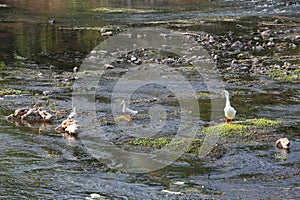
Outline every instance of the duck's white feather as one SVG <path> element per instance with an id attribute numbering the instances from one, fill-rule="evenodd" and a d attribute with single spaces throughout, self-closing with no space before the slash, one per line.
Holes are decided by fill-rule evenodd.
<path id="1" fill-rule="evenodd" d="M 224 113 L 226 118 L 231 119 L 231 120 L 235 118 L 236 114 L 236 110 L 232 107 L 230 103 L 230 99 L 228 91 L 225 90 L 221 93 L 225 94 L 226 100 L 226 105 L 224 109 Z"/>
<path id="2" fill-rule="evenodd" d="M 126 104 L 124 100 L 123 99 L 121 103 L 123 106 L 122 111 L 125 115 L 127 113 L 132 116 L 137 114 L 139 112 L 134 110 L 133 110 L 127 107 L 126 108 Z"/>

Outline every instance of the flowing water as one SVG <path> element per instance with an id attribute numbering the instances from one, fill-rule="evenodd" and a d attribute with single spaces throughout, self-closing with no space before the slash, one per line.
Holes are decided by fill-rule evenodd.
<path id="1" fill-rule="evenodd" d="M 51 123 L 31 123 L 25 124 L 10 121 L 5 118 L 20 106 L 29 106 L 37 102 L 46 103 L 50 108 L 53 103 L 57 108 L 72 108 L 72 86 L 68 81 L 52 78 L 57 75 L 72 76 L 73 67 L 80 67 L 83 61 L 93 49 L 106 40 L 108 36 L 102 36 L 98 27 L 104 27 L 118 33 L 120 28 L 126 30 L 132 27 L 171 28 L 184 32 L 188 30 L 221 34 L 236 29 L 236 23 L 229 23 L 240 18 L 251 20 L 237 23 L 254 23 L 258 18 L 262 19 L 274 16 L 281 16 L 286 19 L 292 18 L 299 23 L 299 11 L 300 5 L 298 1 L 246 0 L 233 1 L 229 0 L 204 1 L 186 0 L 149 0 L 125 1 L 121 0 L 107 1 L 52 0 L 48 1 L 0 0 L 0 78 L 1 88 L 13 88 L 17 94 L 21 90 L 21 96 L 0 96 L 0 189 L 0 197 L 4 199 L 84 199 L 94 193 L 101 194 L 101 198 L 116 199 L 278 199 L 285 198 L 296 199 L 300 197 L 300 137 L 299 133 L 300 99 L 299 83 L 275 81 L 265 76 L 256 76 L 245 75 L 237 78 L 242 82 L 227 82 L 226 88 L 235 92 L 231 100 L 238 111 L 238 119 L 262 118 L 281 119 L 289 124 L 281 129 L 279 136 L 288 137 L 292 142 L 290 152 L 280 151 L 274 147 L 274 141 L 235 144 L 218 159 L 193 160 L 181 158 L 161 169 L 145 173 L 127 173 L 122 170 L 110 168 L 108 164 L 116 158 L 108 156 L 108 162 L 94 157 L 82 141 L 63 137 L 53 131 L 59 119 Z M 138 127 L 150 132 L 152 127 L 147 127 L 150 121 L 154 121 L 161 127 L 160 120 L 167 116 L 168 120 L 159 136 L 171 136 L 179 131 L 178 124 L 182 120 L 178 115 L 179 100 L 169 89 L 156 84 L 148 84 L 134 91 L 132 101 L 143 100 L 129 105 L 140 111 L 140 115 L 134 121 L 137 127 L 121 122 L 117 124 L 134 133 L 130 135 L 122 134 L 115 124 L 109 121 L 111 117 L 111 104 L 118 106 L 120 102 L 112 102 L 112 90 L 116 80 L 132 68 L 124 64 L 116 64 L 111 71 L 102 73 L 103 79 L 97 83 L 98 89 L 93 97 L 96 102 L 97 123 L 105 124 L 104 128 L 103 141 L 111 141 L 122 146 L 130 139 L 139 136 L 134 131 Z M 218 113 L 214 123 L 222 122 L 224 99 L 216 94 L 212 100 L 222 108 L 213 108 L 209 97 L 200 95 L 199 101 L 200 116 L 192 116 L 191 120 L 199 119 L 199 125 L 209 125 L 212 111 Z M 201 82 L 203 77 L 188 71 L 186 77 L 198 94 L 207 94 L 208 88 Z M 190 25 L 189 21 L 203 21 L 207 20 L 226 19 L 226 24 L 213 23 L 203 26 Z M 161 111 L 161 106 L 166 106 L 167 112 L 161 112 L 161 118 L 155 119 L 149 118 L 148 113 Z M 55 91 L 48 97 L 42 97 L 42 92 L 48 90 Z M 153 107 L 159 97 L 161 104 Z M 184 88 L 181 92 L 183 97 L 188 90 Z M 79 135 L 90 134 L 85 129 Z M 181 192 L 173 195 L 165 191 Z M 84 117 L 84 104 L 80 109 Z M 93 10 L 101 7 L 103 12 Z M 183 100 L 190 104 L 189 98 Z M 133 68 L 132 73 L 140 70 Z M 55 18 L 55 23 L 50 22 Z"/>

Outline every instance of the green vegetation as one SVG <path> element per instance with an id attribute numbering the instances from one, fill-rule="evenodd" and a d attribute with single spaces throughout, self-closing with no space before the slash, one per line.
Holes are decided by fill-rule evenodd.
<path id="1" fill-rule="evenodd" d="M 0 88 L 0 96 L 7 95 L 18 95 L 22 94 L 22 91 L 21 90 L 17 90 L 10 88 Z"/>
<path id="2" fill-rule="evenodd" d="M 167 138 L 138 138 L 134 139 L 135 140 L 129 142 L 129 144 L 139 146 L 150 147 L 155 149 L 157 148 L 161 148 L 171 141 L 171 139 Z"/>
<path id="3" fill-rule="evenodd" d="M 270 69 L 269 72 L 270 76 L 276 80 L 281 81 L 290 81 L 294 82 L 300 81 L 300 69 L 292 70 L 294 71 L 290 70 L 289 71 L 282 69 Z"/>
<path id="4" fill-rule="evenodd" d="M 271 120 L 263 118 L 258 118 L 260 119 L 250 119 L 246 120 L 245 124 L 246 123 L 249 123 L 250 126 L 254 126 L 255 128 L 259 128 L 272 127 L 280 125 L 282 122 L 283 121 L 275 120 Z"/>
<path id="5" fill-rule="evenodd" d="M 248 126 L 243 124 L 239 124 L 235 123 L 237 124 L 223 124 L 215 126 L 208 127 L 203 129 L 201 133 L 204 134 L 217 134 L 225 136 L 229 136 L 235 134 L 239 134 L 241 135 L 243 131 L 248 129 L 250 127 Z"/>
<path id="6" fill-rule="evenodd" d="M 188 66 L 183 66 L 182 68 L 188 71 L 193 71 L 197 70 L 197 67 L 196 66 L 186 65 Z"/>
<path id="7" fill-rule="evenodd" d="M 242 135 L 245 132 L 252 130 L 264 128 L 273 128 L 281 124 L 282 123 L 281 121 L 265 119 L 266 118 L 260 118 L 258 119 L 250 119 L 243 121 L 236 122 L 232 124 L 222 124 L 205 128 L 200 132 L 203 134 L 219 134 L 225 136 L 230 136 L 236 134 Z"/>
<path id="8" fill-rule="evenodd" d="M 0 67 L 5 67 L 6 66 L 5 63 L 6 62 L 0 61 Z"/>
<path id="9" fill-rule="evenodd" d="M 281 121 L 265 119 L 260 117 L 259 119 L 250 119 L 243 121 L 236 122 L 232 124 L 220 124 L 215 126 L 207 127 L 199 130 L 198 134 L 203 135 L 211 134 L 215 134 L 228 137 L 231 136 L 239 136 L 246 137 L 252 134 L 256 134 L 259 137 L 265 138 L 260 134 L 269 133 L 269 129 L 275 130 L 272 128 L 276 128 L 282 123 Z M 159 138 L 137 138 L 128 142 L 131 145 L 148 148 L 156 149 L 160 149 L 164 147 L 168 148 L 172 150 L 176 151 L 184 149 L 184 153 L 189 154 L 193 154 L 197 155 L 201 146 L 203 142 L 203 139 L 195 138 L 172 139 L 172 138 L 161 137 Z"/>
<path id="10" fill-rule="evenodd" d="M 184 151 L 185 153 L 194 154 L 198 154 L 199 148 L 201 145 L 203 141 L 202 139 L 190 139 L 186 138 L 178 140 L 179 139 L 174 139 L 162 137 L 160 138 L 137 138 L 129 142 L 130 145 L 145 147 L 156 149 L 160 149 L 164 147 L 177 151 L 182 149 L 185 148 Z M 186 145 L 189 144 L 191 145 Z"/>
<path id="11" fill-rule="evenodd" d="M 279 155 L 277 152 L 275 155 L 275 158 L 282 160 L 280 161 L 285 161 L 287 159 L 285 155 Z"/>

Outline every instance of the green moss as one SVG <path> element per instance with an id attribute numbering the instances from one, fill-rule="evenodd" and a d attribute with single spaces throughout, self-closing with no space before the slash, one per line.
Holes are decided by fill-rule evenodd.
<path id="1" fill-rule="evenodd" d="M 270 69 L 269 72 L 270 76 L 274 79 L 280 81 L 300 81 L 300 69 L 298 69 L 291 71 L 292 70 L 288 71 L 283 69 Z"/>
<path id="2" fill-rule="evenodd" d="M 287 159 L 285 155 L 280 155 L 277 153 L 276 152 L 275 157 L 276 159 L 280 159 L 281 161 L 285 161 Z"/>
<path id="3" fill-rule="evenodd" d="M 222 125 L 213 126 L 205 128 L 202 130 L 202 134 L 219 134 L 225 136 L 229 136 L 235 134 L 242 134 L 243 131 L 249 128 L 247 127 L 249 126 L 242 124 L 220 124 Z"/>
<path id="4" fill-rule="evenodd" d="M 187 65 L 189 66 L 185 66 L 181 67 L 188 71 L 193 71 L 197 70 L 196 66 Z"/>
<path id="5" fill-rule="evenodd" d="M 252 119 L 246 120 L 246 123 L 249 123 L 250 125 L 255 127 L 256 128 L 260 128 L 273 127 L 278 125 L 282 123 L 281 121 L 277 120 L 273 120 L 262 118 L 258 118 L 260 119 Z"/>
<path id="6" fill-rule="evenodd" d="M 132 145 L 144 147 L 150 147 L 156 149 L 166 147 L 172 150 L 176 151 L 184 149 L 184 152 L 190 154 L 198 154 L 200 148 L 203 141 L 202 139 L 189 139 L 191 138 L 174 139 L 161 137 L 159 138 L 137 138 L 129 142 L 130 145 Z"/>
<path id="7" fill-rule="evenodd" d="M 205 92 L 200 92 L 196 94 L 198 95 L 196 96 L 200 97 L 204 97 L 211 98 L 217 95 L 211 93 Z"/>
<path id="8" fill-rule="evenodd" d="M 5 67 L 6 66 L 5 63 L 6 62 L 0 61 L 0 67 Z"/>
<path id="9" fill-rule="evenodd" d="M 12 94 L 18 95 L 22 94 L 22 91 L 21 90 L 17 90 L 10 88 L 0 88 L 0 96 L 7 95 L 14 95 Z"/>
<path id="10" fill-rule="evenodd" d="M 166 144 L 170 142 L 170 139 L 168 138 L 137 138 L 129 142 L 129 144 L 139 146 L 150 147 L 155 149 L 157 148 L 161 148 L 166 145 Z"/>
<path id="11" fill-rule="evenodd" d="M 272 128 L 276 127 L 282 123 L 281 121 L 262 118 L 256 119 L 257 118 L 253 119 L 249 119 L 244 121 L 239 121 L 232 124 L 222 124 L 205 128 L 200 131 L 201 134 L 219 134 L 225 136 L 230 136 L 236 134 L 242 135 L 245 131 L 258 129 L 265 128 Z"/>
<path id="12" fill-rule="evenodd" d="M 214 126 L 204 128 L 199 130 L 198 134 L 206 135 L 209 134 L 219 134 L 227 137 L 239 135 L 240 136 L 246 137 L 254 133 L 261 137 L 260 133 L 269 132 L 268 130 L 277 126 L 283 122 L 280 121 L 261 118 L 259 119 L 250 119 L 243 121 L 236 122 L 232 124 L 222 124 Z M 201 147 L 203 143 L 203 139 L 195 138 L 182 138 L 176 139 L 161 137 L 159 138 L 137 138 L 129 142 L 130 146 L 131 145 L 148 148 L 158 149 L 166 147 L 171 150 L 184 152 L 187 156 L 189 154 L 194 155 L 198 155 Z M 216 155 L 223 154 L 222 150 L 221 153 L 216 151 Z M 262 131 L 256 131 L 260 129 Z"/>
<path id="13" fill-rule="evenodd" d="M 203 142 L 203 139 L 194 139 L 189 146 L 185 149 L 185 153 L 196 154 L 200 153 L 199 152 L 199 150 Z"/>

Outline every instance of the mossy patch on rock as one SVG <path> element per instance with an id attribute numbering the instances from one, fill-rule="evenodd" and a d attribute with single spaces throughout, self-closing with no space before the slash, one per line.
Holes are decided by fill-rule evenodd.
<path id="1" fill-rule="evenodd" d="M 211 158 L 220 158 L 225 154 L 227 145 L 235 144 L 246 143 L 249 141 L 254 141 L 258 142 L 272 140 L 276 131 L 280 126 L 282 122 L 277 120 L 273 120 L 262 118 L 257 119 L 250 119 L 243 121 L 238 121 L 232 124 L 221 124 L 204 128 L 200 128 L 195 138 L 169 138 L 165 137 L 153 138 L 138 138 L 131 140 L 128 144 L 136 147 L 141 151 L 145 151 L 149 150 L 166 148 L 172 151 L 182 152 L 183 158 L 188 159 L 193 159 L 197 158 L 203 144 L 205 138 L 210 134 L 215 135 L 217 139 L 210 150 L 208 156 Z"/>
<path id="2" fill-rule="evenodd" d="M 169 138 L 137 138 L 129 142 L 129 144 L 138 146 L 149 147 L 156 149 L 157 148 L 162 148 L 164 146 L 168 143 L 169 143 L 171 139 Z"/>
<path id="3" fill-rule="evenodd" d="M 223 136 L 241 135 L 246 132 L 250 133 L 259 129 L 268 128 L 275 128 L 283 122 L 277 120 L 273 120 L 262 118 L 258 118 L 260 119 L 250 119 L 243 121 L 238 121 L 232 124 L 222 124 L 205 128 L 200 131 L 201 134 L 207 134 L 216 133 Z"/>
<path id="4" fill-rule="evenodd" d="M 0 96 L 7 95 L 21 95 L 22 93 L 22 91 L 20 90 L 18 90 L 10 88 L 0 88 Z"/>
<path id="5" fill-rule="evenodd" d="M 143 147 L 155 149 L 167 148 L 171 150 L 178 151 L 183 151 L 183 153 L 194 154 L 198 154 L 199 148 L 204 140 L 196 138 L 194 139 L 190 138 L 174 139 L 164 137 L 160 137 L 158 138 L 137 138 L 129 142 L 130 145 L 140 146 Z"/>
<path id="6" fill-rule="evenodd" d="M 300 80 L 300 69 L 293 70 L 277 69 L 270 69 L 269 72 L 270 76 L 274 79 L 280 81 L 286 81 L 299 82 Z"/>

